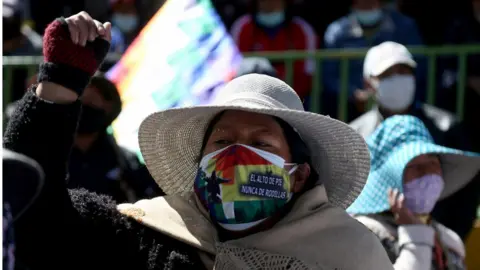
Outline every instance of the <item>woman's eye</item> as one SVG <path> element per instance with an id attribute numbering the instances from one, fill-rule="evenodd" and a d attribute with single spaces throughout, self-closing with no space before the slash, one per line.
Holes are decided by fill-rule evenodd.
<path id="1" fill-rule="evenodd" d="M 231 141 L 225 139 L 222 139 L 214 141 L 215 144 L 220 145 L 231 144 Z"/>
<path id="2" fill-rule="evenodd" d="M 264 142 L 258 141 L 259 142 L 254 142 L 253 144 L 254 146 L 263 147 L 267 147 L 271 145 L 269 144 Z"/>

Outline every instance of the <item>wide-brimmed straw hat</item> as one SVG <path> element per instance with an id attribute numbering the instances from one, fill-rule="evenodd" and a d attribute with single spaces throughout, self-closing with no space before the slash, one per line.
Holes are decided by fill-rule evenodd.
<path id="1" fill-rule="evenodd" d="M 193 190 L 193 185 L 199 162 L 204 135 L 211 120 L 219 113 L 226 110 L 239 110 L 275 116 L 285 121 L 297 131 L 310 150 L 312 157 L 312 165 L 319 175 L 319 181 L 325 185 L 329 201 L 343 208 L 347 208 L 357 197 L 363 189 L 369 173 L 370 163 L 369 151 L 363 138 L 346 124 L 326 116 L 305 111 L 300 99 L 293 89 L 281 80 L 266 75 L 250 74 L 231 80 L 221 91 L 212 105 L 204 106 L 197 106 L 169 109 L 152 114 L 143 121 L 139 130 L 139 143 L 142 154 L 148 169 L 155 180 L 166 194 L 187 194 Z"/>
<path id="2" fill-rule="evenodd" d="M 480 154 L 445 147 L 435 144 L 428 130 L 422 121 L 414 116 L 404 115 L 388 117 L 366 141 L 371 152 L 371 171 L 366 186 L 355 202 L 346 210 L 351 214 L 373 214 L 390 210 L 387 194 L 388 188 L 397 189 L 403 193 L 403 177 L 404 171 L 409 162 L 420 155 L 429 154 L 438 155 L 441 164 L 444 183 L 444 189 L 439 199 L 441 200 L 450 196 L 466 185 L 480 170 Z"/>

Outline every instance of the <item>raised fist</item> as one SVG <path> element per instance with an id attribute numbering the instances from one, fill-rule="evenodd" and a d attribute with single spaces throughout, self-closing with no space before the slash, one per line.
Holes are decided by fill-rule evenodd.
<path id="1" fill-rule="evenodd" d="M 101 65 L 109 50 L 111 37 L 111 24 L 107 22 L 103 24 L 93 19 L 85 12 L 81 12 L 68 18 L 58 18 L 49 25 L 45 31 L 43 45 L 44 63 L 41 67 L 38 82 L 53 82 L 72 90 L 80 96 L 90 79 Z"/>
<path id="2" fill-rule="evenodd" d="M 71 39 L 73 43 L 78 45 L 85 46 L 88 41 L 92 42 L 98 37 L 103 39 L 110 43 L 111 39 L 111 23 L 107 22 L 103 24 L 99 21 L 95 20 L 86 12 L 83 11 L 75 15 L 69 17 L 65 19 L 66 24 L 67 23 L 70 34 Z"/>

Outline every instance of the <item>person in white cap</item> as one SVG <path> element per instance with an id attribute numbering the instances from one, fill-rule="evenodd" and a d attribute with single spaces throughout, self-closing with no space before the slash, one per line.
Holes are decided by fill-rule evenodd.
<path id="1" fill-rule="evenodd" d="M 377 105 L 373 109 L 351 122 L 350 125 L 365 138 L 371 135 L 378 125 L 386 118 L 393 115 L 402 114 L 410 114 L 419 118 L 424 121 L 432 134 L 447 131 L 457 124 L 455 116 L 448 112 L 427 104 L 415 104 L 416 80 L 414 72 L 417 64 L 414 60 L 412 55 L 404 45 L 394 42 L 388 41 L 380 44 L 369 49 L 364 60 L 363 73 L 365 90 L 374 95 Z M 430 127 L 434 127 L 433 133 Z"/>
<path id="2" fill-rule="evenodd" d="M 29 89 L 13 115 L 4 137 L 4 146 L 34 158 L 45 170 L 45 183 L 39 198 L 23 216 L 30 224 L 15 228 L 19 235 L 30 240 L 29 252 L 21 254 L 27 264 L 39 269 L 197 269 L 233 270 L 238 269 L 298 269 L 387 270 L 393 267 L 378 238 L 344 211 L 359 195 L 366 182 L 370 166 L 370 156 L 364 139 L 346 124 L 326 116 L 304 111 L 300 98 L 292 88 L 280 80 L 267 75 L 251 74 L 238 77 L 227 84 L 213 105 L 168 109 L 152 114 L 142 122 L 139 132 L 139 145 L 149 172 L 168 195 L 131 204 L 118 205 L 108 197 L 73 188 L 68 193 L 64 182 L 68 175 L 66 166 L 82 105 L 80 100 L 88 83 L 108 51 L 111 25 L 93 20 L 86 12 L 68 18 L 55 20 L 45 31 L 45 61 L 40 68 L 39 84 Z"/>
<path id="3" fill-rule="evenodd" d="M 462 125 L 453 114 L 434 106 L 414 102 L 415 90 L 415 73 L 416 63 L 413 59 L 412 55 L 404 45 L 394 42 L 388 41 L 373 47 L 367 52 L 364 63 L 363 73 L 366 91 L 370 91 L 375 97 L 377 105 L 373 109 L 351 122 L 350 126 L 360 133 L 364 138 L 368 138 L 385 119 L 393 115 L 406 114 L 415 116 L 423 122 L 432 136 L 436 144 L 466 151 L 472 151 L 470 143 Z M 439 203 L 433 212 L 433 216 L 439 221 L 451 228 L 463 238 L 467 236 L 476 217 L 476 211 L 478 203 L 479 193 L 473 191 L 478 190 L 480 179 L 480 173 L 466 187 L 447 199 Z"/>

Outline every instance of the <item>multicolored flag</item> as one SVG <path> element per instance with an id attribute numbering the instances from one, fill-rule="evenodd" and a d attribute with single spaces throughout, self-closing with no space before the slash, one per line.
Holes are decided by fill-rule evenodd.
<path id="1" fill-rule="evenodd" d="M 214 8 L 209 0 L 168 0 L 144 28 L 117 64 L 108 71 L 107 77 L 114 82 L 117 86 L 123 101 L 123 111 L 112 125 L 114 135 L 121 146 L 133 151 L 139 152 L 137 133 L 141 121 L 151 113 L 164 109 L 175 107 L 206 104 L 210 103 L 217 92 L 221 90 L 222 85 L 231 79 L 242 58 L 235 44 L 229 35 Z"/>

